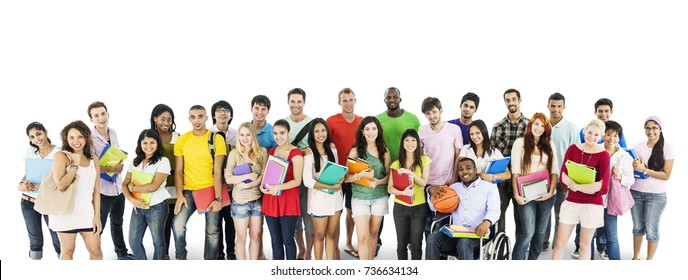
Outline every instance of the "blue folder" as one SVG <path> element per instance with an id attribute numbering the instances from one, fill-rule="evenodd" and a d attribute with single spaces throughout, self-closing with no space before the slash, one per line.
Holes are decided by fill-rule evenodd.
<path id="1" fill-rule="evenodd" d="M 634 178 L 641 179 L 645 179 L 649 178 L 649 175 L 643 173 L 638 171 L 634 170 Z M 625 148 L 624 150 L 629 153 L 634 160 L 639 158 L 635 150 L 631 148 Z"/>
<path id="2" fill-rule="evenodd" d="M 499 174 L 505 172 L 510 162 L 510 157 L 508 156 L 503 158 L 499 159 L 492 160 L 489 162 L 485 172 L 487 174 Z M 497 180 L 493 183 L 497 184 L 502 182 L 502 180 Z"/>
<path id="3" fill-rule="evenodd" d="M 44 175 L 51 171 L 52 167 L 53 161 L 52 159 L 34 159 L 30 158 L 26 160 L 26 180 L 35 184 L 40 184 Z"/>

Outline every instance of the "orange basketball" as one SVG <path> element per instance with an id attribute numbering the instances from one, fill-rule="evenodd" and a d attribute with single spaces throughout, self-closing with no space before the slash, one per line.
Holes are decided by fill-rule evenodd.
<path id="1" fill-rule="evenodd" d="M 455 190 L 445 185 L 440 187 L 440 191 L 435 195 L 431 197 L 431 201 L 436 210 L 441 213 L 450 213 L 455 210 L 458 206 L 460 200 L 458 195 Z"/>

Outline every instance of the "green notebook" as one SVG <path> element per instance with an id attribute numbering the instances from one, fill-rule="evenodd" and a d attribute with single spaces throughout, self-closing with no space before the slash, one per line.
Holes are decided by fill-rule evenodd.
<path id="1" fill-rule="evenodd" d="M 317 181 L 323 184 L 332 186 L 338 183 L 339 179 L 343 179 L 348 172 L 348 167 L 343 166 L 329 161 L 328 160 L 321 169 L 321 171 Z M 334 194 L 333 190 L 321 189 L 319 190 L 330 194 Z"/>
<path id="2" fill-rule="evenodd" d="M 589 166 L 577 163 L 567 159 L 566 166 L 568 171 L 568 175 L 572 180 L 578 184 L 587 184 L 594 183 L 596 178 L 596 171 L 594 167 L 589 167 Z"/>

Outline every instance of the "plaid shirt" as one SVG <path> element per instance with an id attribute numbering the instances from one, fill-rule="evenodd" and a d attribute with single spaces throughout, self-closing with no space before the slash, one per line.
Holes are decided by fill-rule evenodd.
<path id="1" fill-rule="evenodd" d="M 508 115 L 493 126 L 492 132 L 490 138 L 491 144 L 501 152 L 503 156 L 510 156 L 513 145 L 516 139 L 524 136 L 527 124 L 529 120 L 521 112 L 521 115 L 517 121 L 513 123 L 509 120 Z"/>

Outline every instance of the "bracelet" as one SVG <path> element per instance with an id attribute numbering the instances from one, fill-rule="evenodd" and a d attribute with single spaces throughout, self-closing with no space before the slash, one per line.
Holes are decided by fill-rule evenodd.
<path id="1" fill-rule="evenodd" d="M 646 167 L 643 173 L 643 174 L 647 175 L 648 168 Z"/>
<path id="2" fill-rule="evenodd" d="M 131 193 L 135 192 L 133 190 L 134 185 L 133 187 L 133 185 L 129 185 L 128 188 Z"/>

